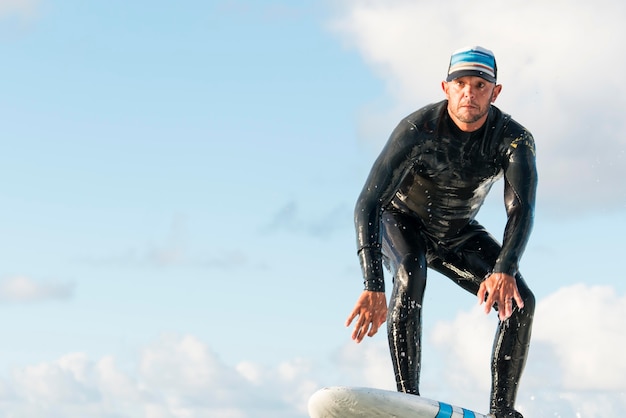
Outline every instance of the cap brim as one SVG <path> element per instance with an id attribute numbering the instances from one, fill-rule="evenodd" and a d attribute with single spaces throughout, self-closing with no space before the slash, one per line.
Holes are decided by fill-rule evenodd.
<path id="1" fill-rule="evenodd" d="M 496 78 L 484 72 L 476 70 L 463 70 L 457 71 L 452 73 L 447 76 L 446 81 L 448 82 L 461 77 L 468 76 L 475 76 L 480 77 L 491 83 L 496 83 Z"/>

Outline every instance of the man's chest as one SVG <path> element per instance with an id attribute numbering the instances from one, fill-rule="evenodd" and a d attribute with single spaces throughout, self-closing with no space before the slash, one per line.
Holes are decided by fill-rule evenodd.
<path id="1" fill-rule="evenodd" d="M 502 170 L 502 163 L 498 150 L 491 147 L 486 147 L 483 141 L 468 138 L 464 139 L 445 137 L 423 141 L 412 165 L 414 174 L 420 177 L 428 179 L 432 182 L 450 187 L 456 185 L 469 188 L 476 187 L 488 180 L 499 176 Z"/>

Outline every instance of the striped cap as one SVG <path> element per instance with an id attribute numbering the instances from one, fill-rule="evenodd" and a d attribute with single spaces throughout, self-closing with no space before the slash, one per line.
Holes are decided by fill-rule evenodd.
<path id="1" fill-rule="evenodd" d="M 457 78 L 465 76 L 477 76 L 495 84 L 497 76 L 497 68 L 495 58 L 493 52 L 482 47 L 478 46 L 463 48 L 454 52 L 451 57 L 446 81 L 451 81 Z"/>

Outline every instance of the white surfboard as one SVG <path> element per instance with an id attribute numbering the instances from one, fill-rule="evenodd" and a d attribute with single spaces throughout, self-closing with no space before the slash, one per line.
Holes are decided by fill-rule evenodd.
<path id="1" fill-rule="evenodd" d="M 418 396 L 403 393 L 372 388 L 336 386 L 323 388 L 314 393 L 310 398 L 308 404 L 310 418 L 444 418 L 490 418 L 492 417 L 466 409 Z"/>

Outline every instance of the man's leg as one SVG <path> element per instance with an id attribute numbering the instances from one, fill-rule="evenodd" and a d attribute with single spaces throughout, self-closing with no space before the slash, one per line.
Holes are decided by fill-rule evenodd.
<path id="1" fill-rule="evenodd" d="M 515 414 L 514 409 L 519 382 L 525 365 L 531 338 L 531 331 L 535 305 L 534 295 L 528 289 L 519 273 L 516 277 L 518 287 L 524 302 L 524 308 L 520 309 L 516 308 L 511 317 L 504 321 L 500 321 L 494 342 L 491 367 L 492 377 L 491 399 L 490 410 L 498 418 L 509 417 L 522 417 Z"/>
<path id="2" fill-rule="evenodd" d="M 419 225 L 406 216 L 391 212 L 385 212 L 382 219 L 383 241 L 382 251 L 386 261 L 393 275 L 393 289 L 390 297 L 388 314 L 387 318 L 388 340 L 398 391 L 419 395 L 419 380 L 421 363 L 421 315 L 423 296 L 426 283 L 426 270 L 425 243 L 419 232 Z"/>
<path id="3" fill-rule="evenodd" d="M 514 409 L 518 386 L 526 362 L 531 336 L 531 331 L 536 299 L 519 272 L 516 276 L 518 289 L 524 302 L 524 308 L 515 307 L 512 316 L 508 319 L 499 323 L 494 342 L 491 365 L 492 383 L 490 408 L 492 413 L 498 418 L 505 417 L 521 417 Z M 500 245 L 492 236 L 484 231 L 473 236 L 443 260 L 435 260 L 431 263 L 431 267 L 451 278 L 458 284 L 476 295 L 481 282 L 489 275 L 500 252 Z"/>

